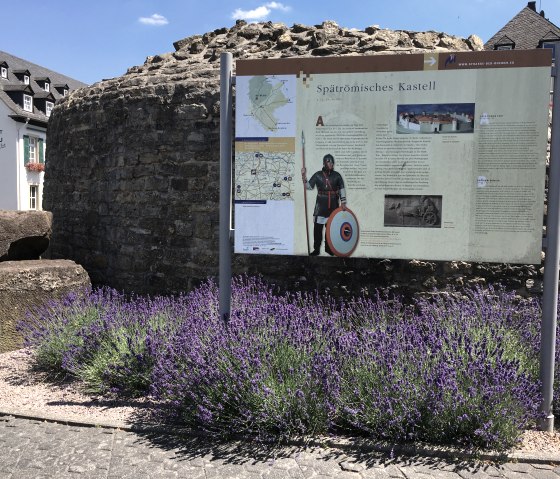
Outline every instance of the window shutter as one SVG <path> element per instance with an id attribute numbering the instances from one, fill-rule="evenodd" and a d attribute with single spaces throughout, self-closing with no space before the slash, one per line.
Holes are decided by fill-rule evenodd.
<path id="1" fill-rule="evenodd" d="M 24 164 L 30 163 L 29 162 L 29 136 L 25 135 L 23 136 L 24 146 Z"/>
<path id="2" fill-rule="evenodd" d="M 39 163 L 44 164 L 44 144 L 43 139 L 38 139 L 39 160 Z"/>

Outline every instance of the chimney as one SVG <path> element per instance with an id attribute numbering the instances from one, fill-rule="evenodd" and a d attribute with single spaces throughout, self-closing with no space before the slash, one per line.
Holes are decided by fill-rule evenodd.
<path id="1" fill-rule="evenodd" d="M 532 11 L 536 12 L 536 1 L 529 1 L 527 5 L 527 7 L 531 9 Z"/>

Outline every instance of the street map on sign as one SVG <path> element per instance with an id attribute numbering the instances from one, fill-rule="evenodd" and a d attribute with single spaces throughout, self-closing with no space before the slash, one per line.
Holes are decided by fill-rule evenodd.
<path id="1" fill-rule="evenodd" d="M 293 200 L 293 186 L 295 162 L 295 154 L 290 152 L 241 152 L 236 154 L 235 173 L 235 200 Z"/>

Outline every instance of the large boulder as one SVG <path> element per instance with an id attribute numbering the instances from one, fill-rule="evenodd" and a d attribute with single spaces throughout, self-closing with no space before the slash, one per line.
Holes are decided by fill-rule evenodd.
<path id="1" fill-rule="evenodd" d="M 52 228 L 52 213 L 45 211 L 10 211 L 0 210 L 0 261 L 11 261 L 39 259 L 41 255 L 45 252 L 49 245 Z"/>
<path id="2" fill-rule="evenodd" d="M 26 260 L 22 261 L 8 261 L 0 263 L 0 353 L 18 349 L 23 346 L 23 340 L 16 328 L 17 323 L 24 318 L 27 312 L 43 305 L 50 300 L 60 298 L 73 291 L 83 290 L 91 287 L 89 276 L 81 266 L 69 260 Z"/>

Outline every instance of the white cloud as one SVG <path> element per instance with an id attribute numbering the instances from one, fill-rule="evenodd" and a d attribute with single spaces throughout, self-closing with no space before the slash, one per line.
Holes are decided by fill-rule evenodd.
<path id="1" fill-rule="evenodd" d="M 283 5 L 282 3 L 276 2 L 272 1 L 274 2 L 269 2 L 266 6 L 272 9 L 276 9 L 280 10 L 284 12 L 287 12 L 291 10 L 291 7 Z"/>
<path id="2" fill-rule="evenodd" d="M 232 19 L 259 20 L 263 20 L 267 18 L 270 14 L 272 10 L 279 10 L 285 12 L 291 11 L 291 7 L 286 6 L 281 3 L 273 1 L 260 6 L 252 10 L 244 10 L 237 8 L 231 15 Z"/>
<path id="3" fill-rule="evenodd" d="M 149 17 L 140 17 L 138 20 L 140 23 L 148 25 L 161 26 L 166 25 L 169 23 L 167 19 L 163 16 L 159 14 L 155 13 Z"/>
<path id="4" fill-rule="evenodd" d="M 252 10 L 248 10 L 236 9 L 232 14 L 232 18 L 235 19 L 256 20 L 260 20 L 266 18 L 270 14 L 271 10 L 265 6 L 261 6 Z"/>

